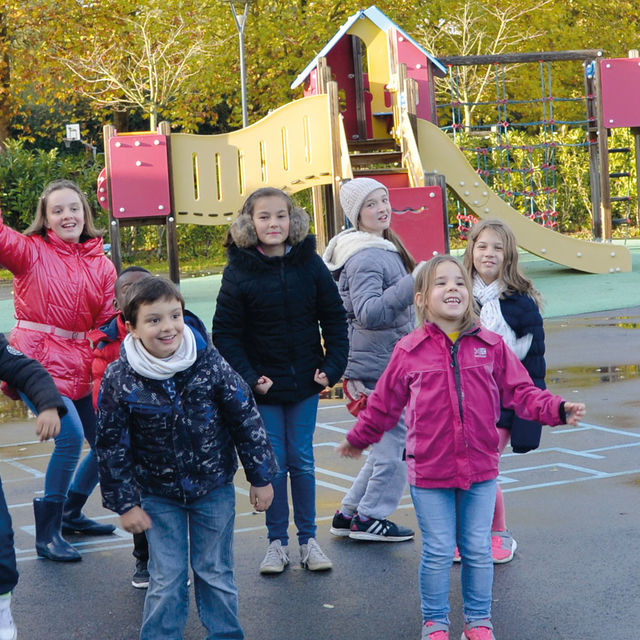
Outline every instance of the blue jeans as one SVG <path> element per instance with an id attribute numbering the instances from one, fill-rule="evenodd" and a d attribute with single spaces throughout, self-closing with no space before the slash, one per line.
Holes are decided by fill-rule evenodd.
<path id="1" fill-rule="evenodd" d="M 45 477 L 44 497 L 51 501 L 60 502 L 65 500 L 69 490 L 88 496 L 98 483 L 98 470 L 96 458 L 93 449 L 95 444 L 96 418 L 92 403 L 91 395 L 74 401 L 62 395 L 67 413 L 62 419 L 60 432 L 54 441 L 55 446 L 48 465 Z M 78 465 L 84 439 L 86 438 L 91 448 L 89 452 Z M 33 412 L 38 414 L 33 405 L 21 391 L 21 398 Z"/>
<path id="2" fill-rule="evenodd" d="M 493 517 L 497 480 L 488 481 L 474 484 L 467 490 L 455 489 L 425 489 L 411 486 L 410 490 L 422 536 L 422 551 L 419 572 L 419 586 L 423 621 L 433 621 L 449 624 L 449 609 L 450 572 L 456 543 L 459 549 L 462 562 L 461 579 L 464 620 L 468 622 L 491 617 L 493 566 L 491 551 L 491 525 Z"/>
<path id="3" fill-rule="evenodd" d="M 299 544 L 306 544 L 309 538 L 315 537 L 315 471 L 313 447 L 313 437 L 316 421 L 319 395 L 314 395 L 298 403 L 279 405 L 258 405 L 259 410 L 280 469 L 272 483 L 274 494 L 272 505 L 266 512 L 266 521 L 269 541 L 280 540 L 284 546 L 288 544 L 289 511 L 287 485 L 287 474 L 290 478 L 293 509 Z"/>
<path id="4" fill-rule="evenodd" d="M 187 585 L 189 552 L 194 576 L 195 599 L 201 621 L 207 630 L 207 640 L 242 640 L 244 636 L 237 616 L 238 600 L 233 571 L 233 535 L 235 512 L 235 492 L 233 484 L 226 484 L 197 499 L 188 503 L 143 493 L 140 504 L 152 520 L 152 527 L 146 531 L 149 548 L 149 564 L 150 582 L 144 605 L 140 640 L 180 640 L 187 619 L 189 598 Z"/>
<path id="5" fill-rule="evenodd" d="M 4 594 L 13 590 L 18 581 L 18 576 L 14 544 L 14 537 L 11 520 L 1 482 L 0 480 L 0 594 Z"/>

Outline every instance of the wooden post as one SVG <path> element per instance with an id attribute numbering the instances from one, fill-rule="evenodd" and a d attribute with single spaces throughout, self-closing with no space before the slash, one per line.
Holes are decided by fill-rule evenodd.
<path id="1" fill-rule="evenodd" d="M 449 231 L 449 226 L 447 200 L 447 194 L 446 177 L 442 174 L 429 173 L 425 172 L 424 175 L 424 186 L 436 186 L 440 187 L 442 196 L 443 223 L 444 227 L 445 253 L 450 254 Z"/>
<path id="2" fill-rule="evenodd" d="M 340 119 L 338 91 L 338 86 L 336 82 L 332 81 L 327 83 L 328 87 L 331 141 L 332 169 L 332 174 L 333 178 L 331 187 L 331 191 L 333 206 L 331 210 L 327 210 L 327 236 L 331 238 L 338 233 L 342 225 L 343 213 L 339 203 L 339 192 L 338 179 L 342 179 L 341 172 L 341 159 L 340 136 L 339 132 L 341 124 Z"/>
<path id="3" fill-rule="evenodd" d="M 351 40 L 353 56 L 354 82 L 355 84 L 355 100 L 357 123 L 358 138 L 364 141 L 367 137 L 367 128 L 365 102 L 365 97 L 363 71 L 362 46 L 360 38 L 356 36 L 351 36 Z"/>
<path id="4" fill-rule="evenodd" d="M 600 70 L 600 66 L 596 61 L 595 70 L 595 86 L 597 97 L 597 122 L 598 148 L 600 156 L 600 173 L 599 177 L 600 191 L 600 207 L 599 216 L 601 228 L 601 239 L 604 241 L 610 241 L 612 236 L 610 191 L 608 147 L 608 131 L 603 122 L 602 109 L 602 99 Z"/>
<path id="5" fill-rule="evenodd" d="M 166 229 L 167 253 L 170 279 L 178 286 L 180 282 L 179 257 L 177 237 L 176 218 L 174 195 L 172 185 L 171 156 L 171 128 L 168 122 L 164 121 L 158 124 L 158 133 L 166 136 L 167 144 L 168 167 L 169 179 L 170 205 L 170 212 L 166 219 Z"/>
<path id="6" fill-rule="evenodd" d="M 592 234 L 594 238 L 602 238 L 602 230 L 600 216 L 600 180 L 599 176 L 600 170 L 600 157 L 598 145 L 598 130 L 597 99 L 598 91 L 594 82 L 597 60 L 584 62 L 584 78 L 586 102 L 587 128 L 587 133 L 589 160 L 589 171 L 592 212 Z M 590 63 L 594 68 L 594 73 L 590 75 L 589 70 Z"/>
<path id="7" fill-rule="evenodd" d="M 107 197 L 109 231 L 109 235 L 111 247 L 110 252 L 112 261 L 119 275 L 122 266 L 121 259 L 119 221 L 113 217 L 113 210 L 111 184 L 110 159 L 110 152 L 109 139 L 117 134 L 116 129 L 111 125 L 105 125 L 103 128 L 103 133 L 105 160 Z"/>

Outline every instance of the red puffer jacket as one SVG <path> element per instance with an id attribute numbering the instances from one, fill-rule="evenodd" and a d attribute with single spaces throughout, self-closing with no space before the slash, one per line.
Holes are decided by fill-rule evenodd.
<path id="1" fill-rule="evenodd" d="M 115 267 L 104 254 L 102 239 L 96 238 L 80 243 L 66 243 L 53 232 L 48 230 L 46 239 L 41 236 L 25 236 L 4 225 L 0 215 L 0 263 L 14 274 L 14 302 L 16 319 L 58 328 L 62 333 L 73 332 L 85 333 L 102 324 L 114 314 L 112 304 L 116 274 Z M 88 337 L 65 337 L 48 332 L 16 326 L 10 333 L 10 343 L 26 355 L 38 360 L 52 376 L 60 393 L 75 401 L 91 393 L 91 373 L 92 349 Z"/>

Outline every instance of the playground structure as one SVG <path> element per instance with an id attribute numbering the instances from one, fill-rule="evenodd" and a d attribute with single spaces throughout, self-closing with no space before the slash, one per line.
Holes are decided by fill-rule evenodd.
<path id="1" fill-rule="evenodd" d="M 338 197 L 341 181 L 362 175 L 374 177 L 388 186 L 394 213 L 392 225 L 418 260 L 448 251 L 448 221 L 445 192 L 447 185 L 476 217 L 500 217 L 512 227 L 521 247 L 542 258 L 586 272 L 609 273 L 632 270 L 630 255 L 626 247 L 571 239 L 540 225 L 513 209 L 488 187 L 455 144 L 437 126 L 433 76 L 446 74 L 446 68 L 378 10 L 372 6 L 353 15 L 292 84 L 292 89 L 305 83 L 305 97 L 285 105 L 253 125 L 228 134 L 209 136 L 171 133 L 168 123 L 162 123 L 157 133 L 120 135 L 111 127 L 105 127 L 106 166 L 98 185 L 98 200 L 109 212 L 113 259 L 119 269 L 119 224 L 166 224 L 171 279 L 179 281 L 175 223 L 228 224 L 251 191 L 262 186 L 276 186 L 291 194 L 311 187 L 313 195 L 315 228 L 320 248 L 343 226 Z"/>

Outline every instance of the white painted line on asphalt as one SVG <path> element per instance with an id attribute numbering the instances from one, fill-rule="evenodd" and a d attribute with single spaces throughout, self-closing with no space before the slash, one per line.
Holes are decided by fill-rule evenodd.
<path id="1" fill-rule="evenodd" d="M 17 460 L 7 460 L 3 461 L 11 466 L 24 472 L 36 478 L 42 478 L 45 474 L 41 471 L 32 467 L 30 467 L 19 462 Z"/>
<path id="2" fill-rule="evenodd" d="M 636 469 L 632 470 L 620 472 L 605 473 L 595 476 L 585 476 L 572 479 L 522 486 L 503 489 L 503 493 L 515 492 L 532 490 L 576 483 L 587 481 L 589 481 L 614 478 L 640 474 L 640 469 Z"/>

